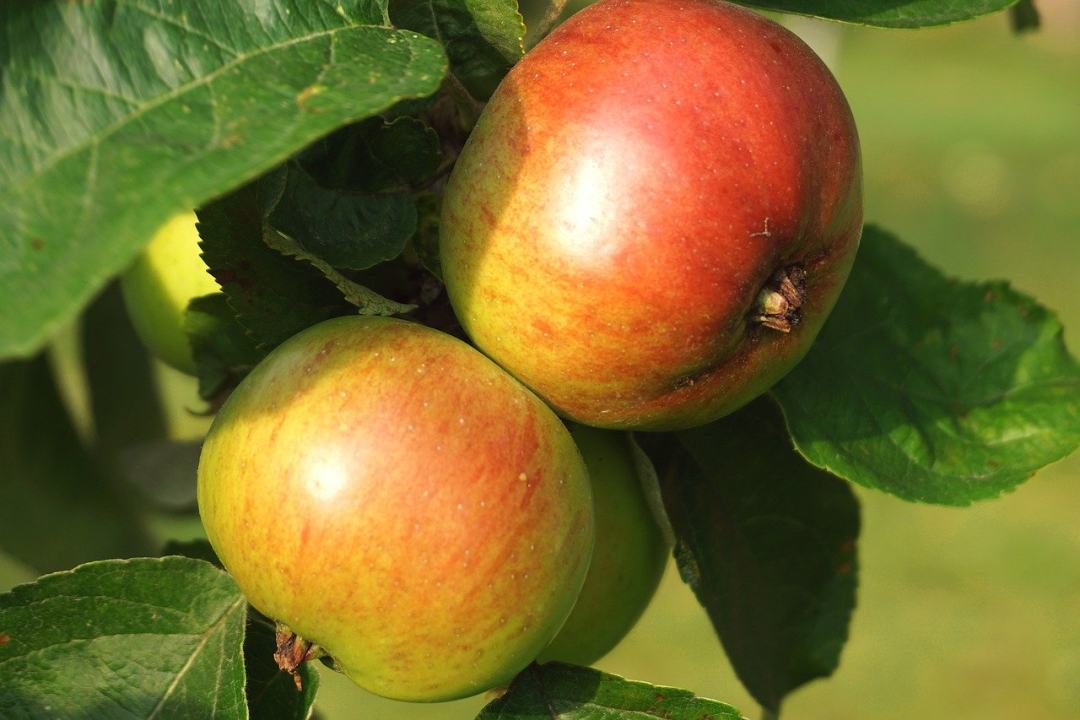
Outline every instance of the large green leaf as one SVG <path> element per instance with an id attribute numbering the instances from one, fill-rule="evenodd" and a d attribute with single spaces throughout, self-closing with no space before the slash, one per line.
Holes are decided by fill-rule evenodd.
<path id="1" fill-rule="evenodd" d="M 43 354 L 32 359 L 0 363 L 0 508 L 4 509 L 0 521 L 0 547 L 11 556 L 40 571 L 58 570 L 84 561 L 144 553 L 148 543 L 142 527 L 120 493 L 102 475 L 94 461 L 81 444 L 57 390 L 47 359 Z"/>
<path id="2" fill-rule="evenodd" d="M 177 211 L 193 208 L 253 177 L 338 126 L 380 112 L 402 99 L 433 93 L 445 72 L 445 58 L 439 44 L 412 32 L 388 28 L 384 2 L 372 0 L 284 0 L 280 2 L 199 0 L 131 2 L 44 0 L 0 3 L 0 306 L 6 309 L 0 328 L 0 356 L 30 354 L 136 254 L 158 226 Z"/>
<path id="3" fill-rule="evenodd" d="M 1071 453 L 1080 443 L 1080 365 L 1065 349 L 1062 327 L 1052 313 L 1004 283 L 960 283 L 944 276 L 891 235 L 872 227 L 866 229 L 854 271 L 834 312 L 805 360 L 772 391 L 782 406 L 797 448 L 810 462 L 844 478 L 915 501 L 959 505 L 996 496 L 1019 485 L 1040 468 Z"/>
<path id="4" fill-rule="evenodd" d="M 860 524 L 858 504 L 847 483 L 809 465 L 794 451 L 777 407 L 765 397 L 737 413 L 714 423 L 670 436 L 638 435 L 639 442 L 650 454 L 658 470 L 664 504 L 676 538 L 675 553 L 680 572 L 707 611 L 739 678 L 759 703 L 776 712 L 786 694 L 812 679 L 830 675 L 837 667 L 856 599 L 856 542 Z"/>
<path id="5" fill-rule="evenodd" d="M 237 720 L 247 717 L 244 692 L 244 665 L 241 652 L 246 604 L 232 578 L 206 562 L 170 556 L 166 558 L 97 562 L 45 577 L 0 596 L 0 716 L 8 720 L 39 720 L 43 718 L 84 718 L 98 720 L 130 720 L 134 718 L 169 718 L 179 720 Z"/>
<path id="6" fill-rule="evenodd" d="M 532 665 L 517 676 L 504 696 L 488 705 L 478 716 L 479 720 L 743 720 L 737 710 L 724 703 L 697 697 L 685 690 L 632 681 L 591 669 L 556 663 Z"/>
<path id="7" fill-rule="evenodd" d="M 437 40 L 444 46 L 449 57 L 453 76 L 476 98 L 483 100 L 490 96 L 501 79 L 510 68 L 524 53 L 525 26 L 516 0 L 390 0 L 390 14 L 395 25 L 417 31 Z"/>
<path id="8" fill-rule="evenodd" d="M 1018 0 L 732 0 L 740 4 L 761 9 L 802 14 L 853 23 L 892 28 L 914 28 L 947 24 L 971 19 L 984 15 L 1001 11 L 1018 2 Z"/>

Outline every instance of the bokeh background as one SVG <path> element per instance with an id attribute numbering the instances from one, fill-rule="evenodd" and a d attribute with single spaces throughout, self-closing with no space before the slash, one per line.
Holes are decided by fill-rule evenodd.
<path id="1" fill-rule="evenodd" d="M 847 94 L 859 126 L 865 159 L 867 218 L 890 229 L 947 272 L 964 279 L 1005 278 L 1059 313 L 1075 355 L 1080 334 L 1080 0 L 1038 0 L 1044 29 L 1017 37 L 1003 14 L 943 29 L 912 31 L 869 30 L 803 19 L 784 19 L 829 61 Z M 963 510 L 909 504 L 880 493 L 855 488 L 863 506 L 859 603 L 839 669 L 832 678 L 807 685 L 789 699 L 783 716 L 797 720 L 896 720 L 913 718 L 1073 720 L 1080 716 L 1080 453 L 1045 470 L 1013 494 Z M 760 712 L 735 678 L 703 612 L 671 566 L 657 597 L 635 631 L 598 667 L 631 678 L 678 686 L 734 704 L 749 718 Z M 442 705 L 410 705 L 374 698 L 327 670 L 318 707 L 325 720 L 464 720 L 475 716 L 483 698 Z M 186 411 L 199 406 L 191 380 L 159 367 L 162 390 L 170 398 L 172 435 L 198 438 L 208 423 Z M 86 399 L 74 373 L 71 334 L 59 339 L 54 356 L 68 401 L 86 427 Z M 148 519 L 160 539 L 199 537 L 197 518 L 160 515 Z M 0 591 L 32 578 L 34 573 L 0 553 Z"/>

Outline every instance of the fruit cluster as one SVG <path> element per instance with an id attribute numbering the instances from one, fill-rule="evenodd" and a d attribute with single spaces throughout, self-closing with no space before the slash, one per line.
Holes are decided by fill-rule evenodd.
<path id="1" fill-rule="evenodd" d="M 296 663 L 321 652 L 358 684 L 385 697 L 424 701 L 455 699 L 502 685 L 535 658 L 590 664 L 610 650 L 637 620 L 658 585 L 669 548 L 641 490 L 629 437 L 615 430 L 670 430 L 698 425 L 732 412 L 773 385 L 805 354 L 833 305 L 851 267 L 861 230 L 860 164 L 855 127 L 842 93 L 821 61 L 797 37 L 753 12 L 712 0 L 602 0 L 559 27 L 510 72 L 488 103 L 455 166 L 444 195 L 440 251 L 448 298 L 474 346 L 415 322 L 373 317 L 342 317 L 308 328 L 276 348 L 238 385 L 218 414 L 204 445 L 199 468 L 198 504 L 209 540 L 254 607 L 281 623 Z M 179 273 L 174 255 L 196 256 L 197 234 L 191 217 L 168 225 L 125 281 L 131 314 L 149 347 L 182 370 L 193 367 L 178 321 L 190 297 L 210 291 L 204 266 L 186 287 L 164 279 Z"/>

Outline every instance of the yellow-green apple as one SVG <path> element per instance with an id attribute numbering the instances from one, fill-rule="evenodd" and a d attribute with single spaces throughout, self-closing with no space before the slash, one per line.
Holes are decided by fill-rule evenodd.
<path id="1" fill-rule="evenodd" d="M 591 665 L 612 650 L 634 626 L 650 602 L 662 577 L 670 549 L 646 500 L 625 433 L 573 426 L 571 432 L 586 463 L 593 491 L 596 537 L 592 561 L 583 588 L 569 619 L 539 659 L 542 663 L 554 660 L 581 665 Z"/>
<path id="2" fill-rule="evenodd" d="M 441 263 L 450 298 L 462 324 L 478 347 L 542 396 L 563 415 L 589 425 L 616 428 L 673 429 L 703 424 L 738 408 L 773 385 L 803 357 L 834 304 L 851 268 L 861 233 L 861 165 L 856 130 L 846 99 L 828 69 L 800 39 L 774 22 L 735 5 L 709 0 L 602 0 L 572 17 L 534 48 L 508 74 L 484 110 L 449 179 L 441 222 Z"/>
<path id="3" fill-rule="evenodd" d="M 348 317 L 326 321 L 297 334 L 273 351 L 236 388 L 216 417 L 203 448 L 198 471 L 198 505 L 210 542 L 253 606 L 328 653 L 355 683 L 379 695 L 403 700 L 434 701 L 465 697 L 506 683 L 548 645 L 570 613 L 585 578 L 594 539 L 593 507 L 586 467 L 568 431 L 550 409 L 512 377 L 470 346 L 437 330 L 395 319 Z"/>
<path id="4" fill-rule="evenodd" d="M 138 336 L 151 353 L 169 365 L 185 373 L 194 374 L 196 370 L 191 348 L 183 324 L 184 314 L 192 298 L 221 291 L 201 258 L 195 213 L 191 212 L 178 214 L 162 225 L 133 264 L 121 277 L 121 288 L 129 316 Z"/>

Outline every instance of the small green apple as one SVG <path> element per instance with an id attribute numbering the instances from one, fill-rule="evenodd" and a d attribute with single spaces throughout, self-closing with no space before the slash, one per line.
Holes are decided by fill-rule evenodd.
<path id="1" fill-rule="evenodd" d="M 571 432 L 582 454 L 589 472 L 593 493 L 596 529 L 596 538 L 592 560 L 583 589 L 569 618 L 557 636 L 538 658 L 540 662 L 557 661 L 589 666 L 611 651 L 634 626 L 652 599 L 663 575 L 670 549 L 645 498 L 626 435 L 622 433 L 572 425 Z"/>
<path id="2" fill-rule="evenodd" d="M 331 319 L 299 333 L 274 350 L 236 388 L 216 417 L 203 448 L 198 471 L 198 504 L 210 543 L 254 607 L 326 651 L 355 683 L 377 694 L 401 700 L 440 701 L 472 695 L 507 683 L 548 645 L 568 617 L 585 579 L 594 539 L 593 507 L 586 465 L 565 426 L 538 398 L 475 349 L 439 331 L 402 320 L 354 317 Z"/>
<path id="3" fill-rule="evenodd" d="M 130 319 L 138 336 L 151 353 L 169 365 L 188 374 L 195 374 L 196 368 L 189 341 L 183 326 L 184 313 L 193 298 L 221 291 L 201 258 L 195 213 L 185 212 L 175 216 L 160 227 L 144 250 L 121 278 L 121 288 Z"/>

